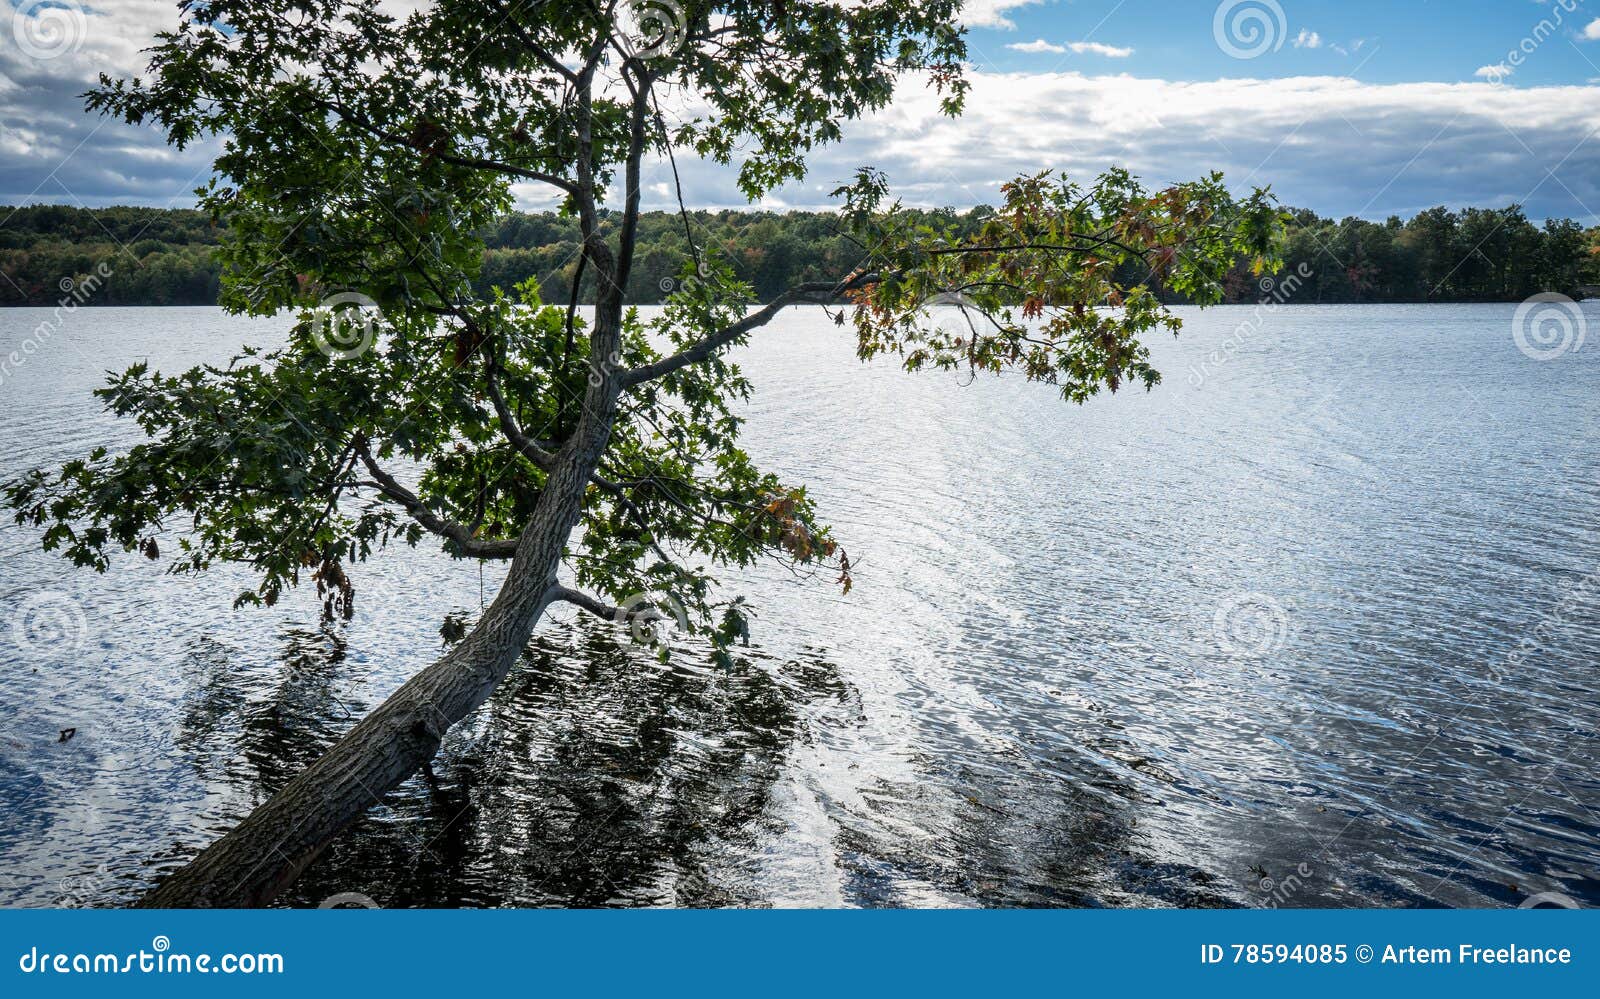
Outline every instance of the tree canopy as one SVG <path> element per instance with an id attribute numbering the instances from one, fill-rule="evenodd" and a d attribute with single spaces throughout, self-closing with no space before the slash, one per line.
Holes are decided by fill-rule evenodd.
<path id="1" fill-rule="evenodd" d="M 803 174 L 808 151 L 891 99 L 897 84 L 935 87 L 948 114 L 961 111 L 965 49 L 955 1 L 503 4 L 500 0 L 440 0 L 398 19 L 370 0 L 187 0 L 179 27 L 158 39 L 148 80 L 104 81 L 91 107 L 162 128 L 178 146 L 215 133 L 224 145 L 199 206 L 223 227 L 221 304 L 237 313 L 298 316 L 287 346 L 172 375 L 133 366 L 100 391 L 111 410 L 137 420 L 149 439 L 123 454 L 96 453 L 8 484 L 5 499 L 73 563 L 103 570 L 118 552 L 139 551 L 185 573 L 222 561 L 247 563 L 260 580 L 239 602 L 273 604 L 288 587 L 315 583 L 330 614 L 353 612 L 361 562 L 388 545 L 434 543 L 456 557 L 510 560 L 505 583 L 478 623 L 285 789 L 151 897 L 178 904 L 260 901 L 273 893 L 373 799 L 431 757 L 446 729 L 476 707 L 508 671 L 548 603 L 564 599 L 601 615 L 637 620 L 659 593 L 724 658 L 750 631 L 742 598 L 714 585 L 717 568 L 768 557 L 852 585 L 851 562 L 805 487 L 761 470 L 741 446 L 736 404 L 751 390 L 732 353 L 787 306 L 825 304 L 865 358 L 1023 375 L 1073 400 L 1156 381 L 1144 337 L 1181 324 L 1151 290 L 1157 281 L 1202 304 L 1217 302 L 1240 256 L 1260 273 L 1275 266 L 1283 217 L 1265 190 L 1233 195 L 1216 175 L 1152 191 L 1122 170 L 1082 183 L 1030 163 L 978 221 L 907 213 L 871 168 L 840 189 L 839 227 L 857 251 L 849 270 L 794 285 L 752 310 L 753 290 L 716 248 L 692 242 L 665 308 L 647 324 L 623 303 L 639 250 L 641 166 L 646 156 L 696 155 L 739 164 L 738 189 L 752 200 Z M 546 303 L 533 282 L 480 289 L 485 229 L 503 217 L 523 182 L 557 190 L 581 237 L 567 300 Z M 594 279 L 594 308 L 579 316 L 577 283 Z"/>
<path id="2" fill-rule="evenodd" d="M 839 556 L 806 491 L 759 470 L 741 448 L 732 406 L 750 387 L 723 352 L 756 328 L 744 316 L 755 292 L 713 248 L 688 244 L 677 290 L 649 329 L 628 313 L 614 348 L 601 357 L 572 309 L 545 303 L 532 282 L 478 289 L 487 234 L 503 222 L 512 183 L 531 180 L 563 190 L 575 232 L 601 233 L 600 200 L 646 145 L 741 161 L 739 187 L 753 198 L 803 173 L 805 149 L 838 138 L 841 122 L 888 103 L 897 75 L 917 70 L 959 111 L 963 47 L 952 4 L 686 4 L 687 25 L 664 26 L 700 38 L 661 62 L 631 58 L 598 8 L 443 2 L 397 20 L 370 3 L 188 2 L 179 29 L 161 37 L 150 82 L 105 80 L 90 106 L 163 127 L 178 146 L 215 132 L 227 140 L 200 205 L 221 226 L 222 304 L 253 315 L 305 309 L 289 347 L 168 376 L 135 365 L 100 391 L 109 408 L 138 420 L 151 441 L 119 456 L 100 453 L 10 485 L 18 519 L 45 527 L 44 543 L 79 564 L 104 570 L 115 550 L 158 552 L 157 533 L 178 529 L 172 569 L 195 572 L 221 559 L 253 565 L 262 579 L 239 602 L 272 604 L 284 590 L 310 579 L 348 605 L 354 564 L 396 541 L 414 546 L 430 536 L 458 557 L 507 558 L 542 489 L 550 459 L 576 422 L 587 383 L 606 367 L 624 372 L 628 399 L 612 428 L 567 558 L 577 582 L 613 599 L 665 591 L 715 625 L 708 565 L 748 562 L 764 554 L 800 564 Z M 1223 277 L 1241 254 L 1265 264 L 1279 219 L 1263 191 L 1236 203 L 1217 176 L 1151 193 L 1119 170 L 1086 187 L 1043 172 L 1007 184 L 1002 205 L 978 218 L 907 211 L 890 200 L 886 178 L 868 169 L 847 189 L 836 229 L 857 254 L 853 272 L 799 285 L 776 303 L 847 300 L 862 358 L 893 352 L 909 367 L 1015 368 L 1080 402 L 1101 389 L 1157 382 L 1141 336 L 1180 325 L 1150 290 L 1158 282 L 1202 303 L 1221 298 Z M 342 321 L 315 303 L 346 289 L 373 303 L 376 342 L 330 353 L 327 333 Z M 606 253 L 619 271 L 635 251 L 637 218 L 624 216 Z M 700 113 L 669 120 L 651 86 L 701 97 Z M 929 320 L 928 302 L 953 302 L 963 313 L 964 333 Z M 626 202 L 637 202 L 637 176 L 628 176 Z M 736 613 L 725 634 L 745 633 Z"/>

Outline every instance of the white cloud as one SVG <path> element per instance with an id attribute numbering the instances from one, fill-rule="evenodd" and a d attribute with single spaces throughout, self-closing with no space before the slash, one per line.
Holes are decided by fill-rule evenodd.
<path id="1" fill-rule="evenodd" d="M 1041 3 L 1043 0 L 968 0 L 963 5 L 960 16 L 963 23 L 969 27 L 1014 30 L 1017 25 L 1004 14 L 1008 11 L 1017 8 Z"/>
<path id="2" fill-rule="evenodd" d="M 1101 56 L 1107 58 L 1127 58 L 1135 52 L 1132 48 L 1114 46 L 1096 42 L 1081 41 L 1068 43 L 1064 45 L 1048 42 L 1042 38 L 1029 42 L 1007 44 L 1006 48 L 1017 51 L 1034 54 L 1046 53 L 1063 54 L 1070 51 L 1076 54 L 1088 54 Z"/>
<path id="3" fill-rule="evenodd" d="M 1600 40 L 1600 18 L 1596 18 L 1586 26 L 1583 32 L 1583 37 L 1588 40 Z"/>
<path id="4" fill-rule="evenodd" d="M 831 206 L 828 192 L 864 163 L 882 168 L 908 204 L 963 206 L 998 201 L 1000 184 L 1020 174 L 1054 166 L 1084 180 L 1114 165 L 1124 166 L 1157 185 L 1223 170 L 1231 186 L 1269 184 L 1285 202 L 1333 216 L 1410 214 L 1427 207 L 1524 203 L 1531 217 L 1567 216 L 1600 223 L 1600 136 L 1600 109 L 1589 86 L 1503 88 L 1479 83 L 1372 84 L 1334 77 L 1189 82 L 1074 73 L 974 73 L 967 115 L 955 121 L 939 116 L 936 97 L 908 79 L 891 108 L 846 128 L 846 141 L 813 154 L 810 179 L 775 192 L 767 208 Z M 739 207 L 727 169 L 680 157 L 687 199 L 695 207 Z"/>
<path id="5" fill-rule="evenodd" d="M 1486 65 L 1478 68 L 1474 73 L 1475 77 L 1493 82 L 1499 82 L 1513 75 L 1514 69 L 1503 61 L 1496 64 Z"/>
<path id="6" fill-rule="evenodd" d="M 1132 48 L 1120 47 L 1094 42 L 1072 42 L 1067 46 L 1076 54 L 1092 54 L 1110 58 L 1126 58 L 1132 55 L 1134 51 Z"/>
<path id="7" fill-rule="evenodd" d="M 1047 53 L 1064 54 L 1068 49 L 1064 46 L 1052 43 L 1041 38 L 1030 42 L 1008 44 L 1005 48 L 1031 54 Z"/>
<path id="8" fill-rule="evenodd" d="M 13 75 L 94 81 L 101 71 L 118 75 L 131 74 L 143 68 L 146 58 L 140 55 L 158 29 L 176 21 L 176 9 L 157 0 L 100 0 L 93 4 L 28 2 L 24 0 L 9 0 L 0 6 L 0 37 L 7 43 L 0 46 L 0 65 L 10 62 Z"/>
<path id="9" fill-rule="evenodd" d="M 1193 178 L 1213 169 L 1226 170 L 1231 184 L 1270 182 L 1284 201 L 1335 216 L 1405 214 L 1433 205 L 1526 203 L 1530 216 L 1570 216 L 1600 223 L 1600 135 L 1600 109 L 1591 86 L 1499 88 L 1481 83 L 1371 84 L 1331 77 L 1193 82 L 1079 73 L 994 73 L 974 70 L 966 117 L 953 121 L 938 114 L 937 99 L 917 78 L 903 81 L 896 104 L 866 120 L 845 125 L 845 142 L 815 151 L 809 180 L 773 192 L 768 208 L 828 206 L 828 192 L 865 163 L 883 168 L 909 203 L 958 206 L 997 201 L 999 184 L 1019 174 L 1055 166 L 1081 179 L 1120 164 L 1156 183 Z M 93 204 L 188 204 L 218 147 L 209 141 L 180 152 L 167 148 L 159 131 L 86 115 L 79 96 L 101 68 L 116 75 L 140 72 L 151 33 L 175 20 L 169 0 L 95 0 L 89 23 L 107 16 L 116 31 L 92 30 L 78 51 L 47 62 L 21 58 L 7 37 L 0 44 L 0 203 L 30 200 Z M 695 207 L 740 207 L 733 170 L 679 153 L 686 198 Z M 670 168 L 657 162 L 646 177 L 648 208 L 673 206 Z M 523 207 L 547 208 L 551 201 L 537 185 L 518 186 Z M 1024 4 L 1002 1 L 969 5 L 985 18 Z M 1017 43 L 1093 53 L 1092 44 L 1038 41 Z M 0 1 L 0 38 L 10 26 L 6 4 Z"/>
<path id="10" fill-rule="evenodd" d="M 1295 48 L 1319 49 L 1323 43 L 1319 33 L 1303 27 L 1293 42 Z"/>

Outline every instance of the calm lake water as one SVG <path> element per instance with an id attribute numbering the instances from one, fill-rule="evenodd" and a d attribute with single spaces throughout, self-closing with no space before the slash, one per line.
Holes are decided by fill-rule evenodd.
<path id="1" fill-rule="evenodd" d="M 969 906 L 973 905 L 1514 906 L 1542 891 L 1600 905 L 1600 664 L 1600 342 L 1538 362 L 1513 343 L 1513 306 L 1302 307 L 1262 316 L 1245 307 L 1189 312 L 1183 338 L 1155 343 L 1165 385 L 1076 407 L 1019 380 L 908 374 L 855 360 L 849 337 L 814 310 L 789 311 L 740 356 L 759 390 L 749 413 L 749 450 L 788 480 L 808 483 L 857 565 L 854 592 L 776 572 L 722 574 L 760 609 L 751 650 L 728 672 L 682 641 L 665 668 L 612 627 L 559 608 L 493 701 L 447 739 L 434 787 L 413 779 L 337 843 L 284 901 L 298 906 L 357 891 L 386 906 L 667 905 Z M 181 579 L 136 556 L 97 576 L 41 554 L 34 531 L 0 529 L 0 905 L 125 904 L 262 800 L 439 650 L 443 614 L 476 610 L 498 573 L 433 554 L 398 550 L 359 570 L 356 618 L 325 625 L 309 592 L 267 610 L 229 610 L 248 577 L 230 569 Z M 136 438 L 88 395 L 105 370 L 146 358 L 163 370 L 226 359 L 241 342 L 276 343 L 286 324 L 239 320 L 208 308 L 81 310 L 0 383 L 0 477 Z M 0 356 L 9 355 L 49 312 L 0 310 Z M 1589 304 L 1590 340 L 1600 338 L 1600 308 Z"/>

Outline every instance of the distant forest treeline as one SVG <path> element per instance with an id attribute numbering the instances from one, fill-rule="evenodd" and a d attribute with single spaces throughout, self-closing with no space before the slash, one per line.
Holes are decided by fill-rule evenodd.
<path id="1" fill-rule="evenodd" d="M 1305 210 L 1293 213 L 1284 272 L 1311 273 L 1294 287 L 1293 303 L 1346 303 L 1519 301 L 1542 290 L 1574 294 L 1581 285 L 1600 285 L 1600 228 L 1586 229 L 1567 219 L 1534 225 L 1517 206 L 1503 209 L 1429 210 L 1407 221 L 1329 220 Z M 112 272 L 86 305 L 209 305 L 217 302 L 220 274 L 214 254 L 221 233 L 208 216 L 193 210 L 122 207 L 89 210 L 62 205 L 0 209 L 0 305 L 54 305 L 62 299 L 65 280 L 85 277 L 104 261 Z M 817 212 L 701 211 L 688 214 L 696 242 L 728 258 L 764 301 L 799 281 L 832 279 L 849 272 L 859 260 L 855 246 L 837 231 L 837 216 Z M 551 213 L 513 213 L 483 234 L 486 248 L 478 285 L 508 287 L 536 276 L 546 301 L 566 301 L 579 243 L 577 222 Z M 660 302 L 689 257 L 683 217 L 673 212 L 651 212 L 640 219 L 640 249 L 630 281 L 629 300 L 640 304 Z M 1228 301 L 1253 303 L 1263 296 L 1257 280 L 1242 266 L 1228 280 Z M 988 208 L 926 213 L 972 225 Z"/>

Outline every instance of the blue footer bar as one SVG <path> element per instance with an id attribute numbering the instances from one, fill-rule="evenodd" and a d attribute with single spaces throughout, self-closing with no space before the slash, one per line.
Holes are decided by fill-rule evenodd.
<path id="1" fill-rule="evenodd" d="M 1449 988 L 1452 996 L 1566 988 L 1594 990 L 1600 950 L 1596 912 L 1552 910 L 1363 912 L 1293 911 L 1255 912 L 1053 911 L 1047 912 L 761 911 L 379 911 L 363 910 L 219 912 L 0 911 L 0 995 L 131 994 L 284 994 L 448 990 L 485 986 L 513 986 L 517 995 L 688 992 L 699 996 L 962 995 L 1020 991 L 1071 994 L 1097 989 L 1138 994 L 1165 988 L 1203 994 L 1340 994 L 1387 994 L 1424 988 Z"/>

